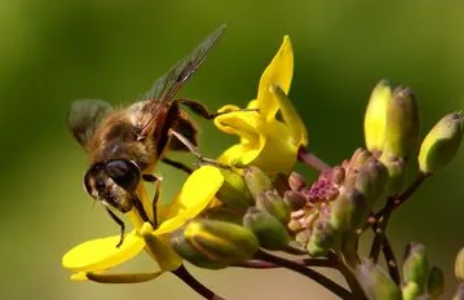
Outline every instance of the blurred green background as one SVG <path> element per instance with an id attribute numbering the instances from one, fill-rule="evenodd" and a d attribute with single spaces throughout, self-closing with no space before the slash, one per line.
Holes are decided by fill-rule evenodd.
<path id="1" fill-rule="evenodd" d="M 213 109 L 230 102 L 242 105 L 255 96 L 258 81 L 262 71 L 279 47 L 284 33 L 292 37 L 296 67 L 291 97 L 310 130 L 311 149 L 332 164 L 340 162 L 363 143 L 362 120 L 365 106 L 371 89 L 382 77 L 412 86 L 417 93 L 421 105 L 424 134 L 443 114 L 464 107 L 464 3 L 450 0 L 445 4 L 435 1 L 258 1 L 238 0 L 229 2 L 208 0 L 196 1 L 78 0 L 59 1 L 43 0 L 0 0 L 0 7 L 0 267 L 0 299 L 114 299 L 202 299 L 170 274 L 146 284 L 113 286 L 70 282 L 60 264 L 62 254 L 72 246 L 88 239 L 114 234 L 118 229 L 99 206 L 94 206 L 82 187 L 82 177 L 86 169 L 85 155 L 66 129 L 65 115 L 72 99 L 90 97 L 107 99 L 116 104 L 134 101 L 175 61 L 186 54 L 205 36 L 224 21 L 228 24 L 227 33 L 206 64 L 180 94 L 203 100 Z M 431 180 L 394 216 L 390 232 L 399 258 L 408 240 L 425 243 L 433 263 L 446 269 L 448 295 L 454 290 L 455 282 L 451 272 L 454 255 L 464 243 L 464 186 L 462 182 L 464 159 L 463 149 L 453 165 Z M 228 299 L 335 299 L 333 295 L 300 277 L 283 270 L 267 271 L 226 270 L 219 272 L 191 269 L 202 281 Z M 213 157 L 236 140 L 219 133 L 210 123 L 200 121 L 203 131 L 203 152 Z M 172 195 L 184 177 L 163 166 L 160 170 L 166 177 L 164 198 Z M 140 258 L 130 268 L 150 270 L 144 258 Z M 314 173 L 301 168 L 311 177 Z"/>

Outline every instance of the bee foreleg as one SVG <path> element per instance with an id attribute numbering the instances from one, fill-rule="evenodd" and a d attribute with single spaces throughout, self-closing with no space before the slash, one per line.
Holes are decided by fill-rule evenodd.
<path id="1" fill-rule="evenodd" d="M 120 240 L 116 246 L 118 248 L 121 246 L 124 240 L 125 228 L 125 224 L 112 210 L 105 206 L 106 211 L 107 211 L 110 216 L 120 227 Z"/>
<path id="2" fill-rule="evenodd" d="M 156 176 L 157 175 L 149 174 L 143 174 L 142 177 L 144 181 L 153 183 L 161 180 L 161 178 Z"/>
<path id="3" fill-rule="evenodd" d="M 217 116 L 237 111 L 258 111 L 258 109 L 243 109 L 231 111 L 217 112 L 210 112 L 206 106 L 200 102 L 196 100 L 188 99 L 176 99 L 179 103 L 184 105 L 190 108 L 191 111 L 197 115 L 204 118 L 208 120 L 211 120 L 217 117 Z"/>
<path id="4" fill-rule="evenodd" d="M 140 216 L 144 222 L 149 222 L 153 224 L 151 225 L 155 225 L 153 223 L 148 216 L 142 203 L 138 197 L 134 195 L 132 202 L 134 206 L 138 212 Z"/>
<path id="5" fill-rule="evenodd" d="M 152 203 L 152 209 L 153 213 L 154 225 L 155 229 L 158 225 L 157 208 L 157 204 L 159 200 L 161 193 L 161 180 L 160 180 L 155 183 L 155 191 Z"/>
<path id="6" fill-rule="evenodd" d="M 194 170 L 190 167 L 183 163 L 178 161 L 172 160 L 166 157 L 163 157 L 162 160 L 165 163 L 173 167 L 181 170 L 187 173 L 187 174 L 191 174 Z"/>

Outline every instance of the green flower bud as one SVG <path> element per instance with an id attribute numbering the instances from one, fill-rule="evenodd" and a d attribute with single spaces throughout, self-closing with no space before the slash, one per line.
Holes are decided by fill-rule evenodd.
<path id="1" fill-rule="evenodd" d="M 227 206 L 233 209 L 245 211 L 249 207 L 254 204 L 254 200 L 251 194 L 243 177 L 235 172 L 231 169 L 221 169 L 222 174 L 224 177 L 224 182 L 219 191 L 217 192 L 216 197 L 223 203 Z"/>
<path id="2" fill-rule="evenodd" d="M 359 170 L 358 175 L 356 179 L 355 188 L 361 192 L 366 198 L 370 203 L 371 208 L 375 201 L 383 192 L 386 184 L 388 180 L 388 172 L 386 168 L 382 163 L 375 159 L 369 159 Z"/>
<path id="3" fill-rule="evenodd" d="M 388 181 L 384 190 L 384 193 L 388 196 L 394 195 L 401 191 L 403 187 L 405 181 L 406 175 L 406 164 L 405 160 L 401 157 L 397 156 L 384 152 L 379 160 L 383 163 L 387 170 L 388 174 Z"/>
<path id="4" fill-rule="evenodd" d="M 461 283 L 458 287 L 455 295 L 454 296 L 452 300 L 464 300 L 464 283 Z"/>
<path id="5" fill-rule="evenodd" d="M 335 250 L 339 249 L 340 241 L 340 234 L 332 225 L 327 219 L 323 218 L 319 218 L 312 229 L 306 248 L 310 256 L 315 257 L 325 256 L 329 250 Z"/>
<path id="6" fill-rule="evenodd" d="M 207 210 L 204 214 L 204 218 L 212 220 L 219 220 L 241 225 L 244 212 L 235 210 L 229 207 L 223 206 L 217 206 L 219 207 L 214 207 Z"/>
<path id="7" fill-rule="evenodd" d="M 462 112 L 454 112 L 443 117 L 430 131 L 422 142 L 418 159 L 421 172 L 433 174 L 444 168 L 455 156 L 460 145 L 462 139 L 464 127 L 464 118 Z"/>
<path id="8" fill-rule="evenodd" d="M 355 272 L 355 276 L 363 289 L 365 293 L 370 300 L 402 300 L 402 296 L 400 291 L 398 287 L 388 274 L 382 269 L 377 265 L 373 264 L 371 260 L 365 260 L 362 264 L 358 265 L 358 266 Z"/>
<path id="9" fill-rule="evenodd" d="M 344 187 L 341 191 L 337 199 L 333 203 L 331 210 L 330 223 L 336 230 L 348 236 L 343 236 L 346 238 L 355 232 L 366 220 L 371 208 L 364 194 L 352 187 Z"/>
<path id="10" fill-rule="evenodd" d="M 464 248 L 461 248 L 456 257 L 455 262 L 455 275 L 457 279 L 461 282 L 464 282 Z"/>
<path id="11" fill-rule="evenodd" d="M 288 205 L 292 211 L 296 211 L 303 208 L 306 204 L 307 200 L 304 194 L 300 192 L 292 190 L 288 191 L 286 191 L 284 195 L 284 200 Z"/>
<path id="12" fill-rule="evenodd" d="M 421 293 L 422 290 L 417 283 L 413 282 L 407 282 L 402 288 L 402 294 L 403 300 L 417 300 L 417 299 Z"/>
<path id="13" fill-rule="evenodd" d="M 243 223 L 245 227 L 249 228 L 256 236 L 259 242 L 261 247 L 270 250 L 283 250 L 288 244 L 291 241 L 286 228 L 276 217 L 265 211 L 260 210 L 253 207 L 248 210 L 243 219 Z"/>
<path id="14" fill-rule="evenodd" d="M 349 162 L 349 167 L 348 167 L 346 176 L 353 176 L 353 172 L 355 174 L 359 168 L 363 166 L 367 161 L 373 158 L 371 152 L 363 148 L 357 148 L 359 149 L 355 150 Z"/>
<path id="15" fill-rule="evenodd" d="M 411 89 L 406 87 L 398 87 L 394 89 L 393 100 L 389 103 L 387 111 L 387 123 L 385 135 L 385 142 L 383 148 L 383 152 L 401 157 L 407 160 L 410 156 L 416 152 L 419 144 L 419 113 L 417 101 Z"/>
<path id="16" fill-rule="evenodd" d="M 433 266 L 430 272 L 427 282 L 427 293 L 430 295 L 432 299 L 438 299 L 444 292 L 444 275 L 441 269 L 435 266 Z"/>
<path id="17" fill-rule="evenodd" d="M 365 114 L 364 123 L 364 131 L 366 146 L 370 151 L 381 151 L 385 140 L 385 135 L 387 120 L 387 109 L 389 104 L 393 97 L 392 89 L 386 80 L 381 80 L 375 87 L 371 94 Z"/>
<path id="18" fill-rule="evenodd" d="M 407 246 L 403 268 L 404 280 L 406 283 L 413 282 L 417 284 L 419 289 L 417 296 L 422 294 L 426 291 L 427 281 L 429 277 L 430 271 L 430 267 L 425 248 L 423 245 L 416 243 L 411 243 Z"/>
<path id="19" fill-rule="evenodd" d="M 273 185 L 271 179 L 262 171 L 258 168 L 254 166 L 249 166 L 251 167 L 246 168 L 244 172 L 244 178 L 247 185 L 252 195 L 256 199 L 261 192 L 273 189 Z"/>
<path id="20" fill-rule="evenodd" d="M 250 259 L 259 248 L 259 243 L 254 234 L 248 228 L 224 221 L 199 219 L 189 222 L 180 230 L 171 236 L 171 242 L 176 252 L 182 257 L 195 265 L 206 268 L 218 269 Z"/>
<path id="21" fill-rule="evenodd" d="M 256 199 L 256 207 L 264 211 L 268 212 L 279 220 L 283 224 L 286 226 L 290 220 L 291 209 L 289 205 L 280 197 L 276 191 L 267 190 L 269 191 L 260 193 Z"/>

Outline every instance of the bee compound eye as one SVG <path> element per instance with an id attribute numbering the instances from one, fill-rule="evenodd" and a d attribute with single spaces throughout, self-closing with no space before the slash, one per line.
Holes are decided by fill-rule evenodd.
<path id="1" fill-rule="evenodd" d="M 116 159 L 107 161 L 105 165 L 105 171 L 108 176 L 112 178 L 113 181 L 125 190 L 129 192 L 134 192 L 140 180 L 141 176 L 140 170 L 137 165 L 133 162 L 128 160 L 120 159 Z"/>

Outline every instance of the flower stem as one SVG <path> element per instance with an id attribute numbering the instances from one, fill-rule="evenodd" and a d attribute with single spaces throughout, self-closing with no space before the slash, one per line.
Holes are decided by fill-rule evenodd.
<path id="1" fill-rule="evenodd" d="M 384 254 L 388 254 L 386 256 L 387 263 L 396 264 L 396 260 L 391 249 L 386 249 L 387 253 L 385 253 L 385 242 L 387 226 L 391 216 L 394 210 L 404 203 L 422 184 L 431 174 L 419 173 L 416 178 L 410 186 L 402 193 L 398 196 L 387 199 L 385 206 L 382 210 L 375 214 L 375 219 L 379 221 L 373 225 L 373 229 L 375 233 L 375 237 L 371 247 L 371 251 L 369 257 L 377 264 L 380 253 L 380 250 L 383 250 Z M 390 258 L 393 261 L 389 261 Z M 387 241 L 387 242 L 389 246 L 389 242 Z"/>
<path id="2" fill-rule="evenodd" d="M 416 177 L 416 178 L 412 184 L 401 194 L 393 200 L 393 208 L 391 209 L 396 209 L 408 199 L 423 183 L 427 178 L 431 176 L 432 175 L 420 172 Z"/>
<path id="3" fill-rule="evenodd" d="M 383 251 L 384 257 L 386 261 L 388 268 L 389 273 L 391 277 L 398 286 L 400 285 L 401 281 L 397 260 L 394 253 L 391 245 L 389 240 L 387 236 L 384 236 L 383 246 L 384 244 Z"/>
<path id="4" fill-rule="evenodd" d="M 212 291 L 201 283 L 182 265 L 177 269 L 171 272 L 183 281 L 199 294 L 205 298 L 205 299 L 212 300 L 226 300 L 226 299 L 220 296 L 219 296 Z"/>
<path id="5" fill-rule="evenodd" d="M 300 147 L 298 151 L 298 160 L 299 160 L 313 168 L 318 171 L 322 171 L 329 168 L 331 167 L 314 154 L 310 152 L 304 147 Z"/>
<path id="6" fill-rule="evenodd" d="M 309 259 L 293 260 L 288 260 L 296 264 L 307 267 L 316 267 L 333 268 L 337 268 L 337 262 L 327 259 L 319 259 L 307 258 Z M 232 266 L 237 267 L 253 269 L 267 269 L 282 268 L 283 266 L 278 264 L 266 261 L 255 259 L 249 260 Z"/>
<path id="7" fill-rule="evenodd" d="M 303 275 L 317 282 L 342 299 L 349 300 L 356 300 L 356 297 L 347 290 L 330 279 L 315 271 L 310 269 L 305 266 L 293 261 L 277 256 L 271 254 L 263 251 L 258 251 L 255 255 L 256 258 L 261 260 L 275 264 L 294 271 Z"/>

